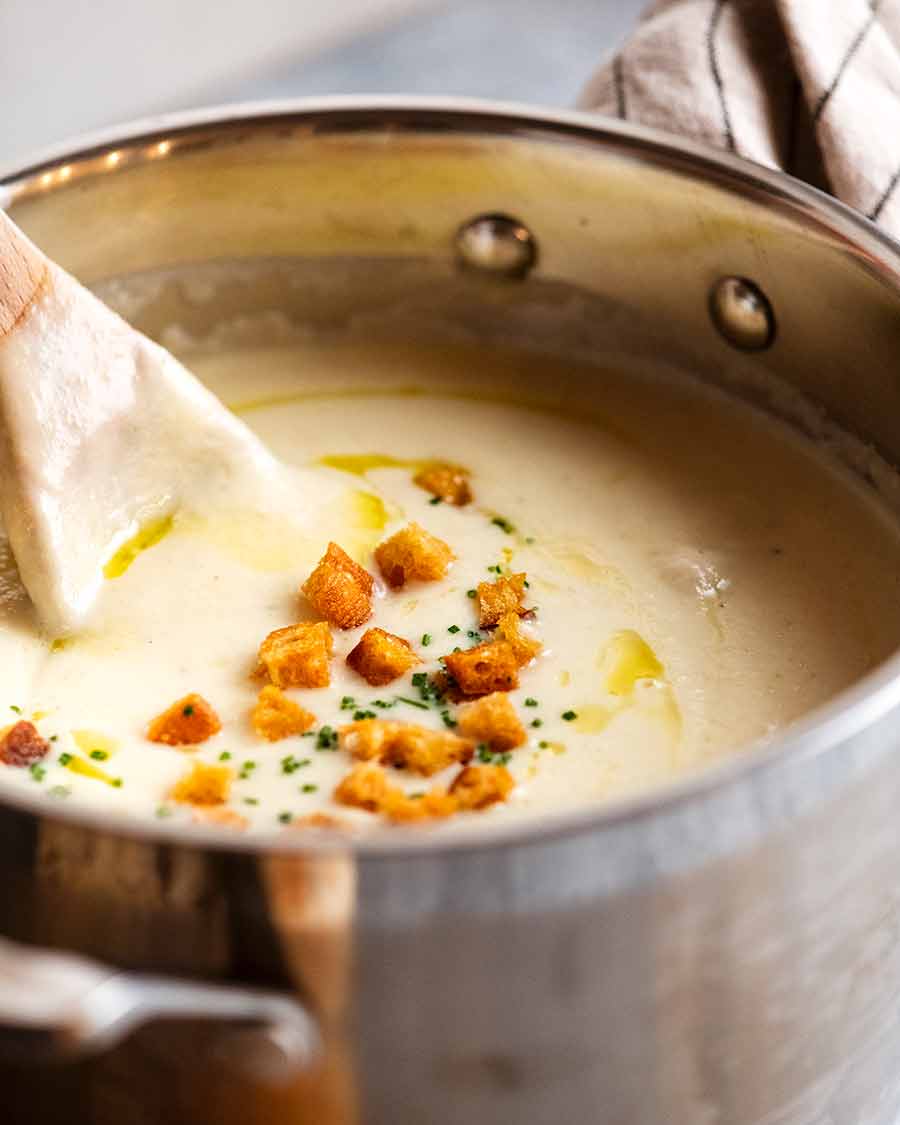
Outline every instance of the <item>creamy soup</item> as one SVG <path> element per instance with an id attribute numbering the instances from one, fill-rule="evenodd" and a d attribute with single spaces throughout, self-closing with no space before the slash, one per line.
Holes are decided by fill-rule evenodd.
<path id="1" fill-rule="evenodd" d="M 111 559 L 96 622 L 82 636 L 41 637 L 6 551 L 0 593 L 3 722 L 31 721 L 50 750 L 30 763 L 0 765 L 0 785 L 94 808 L 253 830 L 331 823 L 359 831 L 391 820 L 334 796 L 357 762 L 344 728 L 369 722 L 412 724 L 449 735 L 453 763 L 429 775 L 388 753 L 384 783 L 450 825 L 478 816 L 486 822 L 608 802 L 673 780 L 761 742 L 865 673 L 894 649 L 900 636 L 900 537 L 893 520 L 863 488 L 806 442 L 751 409 L 687 382 L 643 379 L 505 351 L 310 343 L 187 358 L 195 371 L 287 463 L 299 468 L 305 509 L 290 521 L 243 510 L 209 519 L 177 513 L 146 528 Z M 307 728 L 269 742 L 252 710 L 277 671 L 254 676 L 261 642 L 276 629 L 322 619 L 321 609 L 299 591 L 332 540 L 373 577 L 370 618 L 348 629 L 332 624 L 326 687 L 285 686 L 272 697 Z M 517 659 L 513 686 L 502 684 L 503 712 L 473 725 L 459 687 L 440 675 L 446 655 L 503 642 L 479 613 L 486 599 L 517 584 L 513 624 L 534 655 Z M 447 546 L 453 557 L 439 576 L 392 587 L 372 552 L 412 522 Z M 345 660 L 372 627 L 409 642 L 407 667 L 395 678 L 373 684 Z M 509 775 L 501 795 L 476 813 L 440 805 L 466 763 Z M 172 745 L 147 739 L 149 724 L 175 701 L 191 721 L 209 704 L 221 728 L 199 743 Z M 423 473 L 436 462 L 451 464 L 472 498 L 459 505 L 422 487 Z M 198 763 L 211 767 L 208 790 L 181 784 Z"/>

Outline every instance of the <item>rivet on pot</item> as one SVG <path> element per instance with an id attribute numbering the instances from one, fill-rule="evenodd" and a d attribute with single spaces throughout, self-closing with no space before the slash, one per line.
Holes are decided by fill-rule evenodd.
<path id="1" fill-rule="evenodd" d="M 456 247 L 460 262 L 466 267 L 483 273 L 506 278 L 520 278 L 526 275 L 536 262 L 537 250 L 535 239 L 529 230 L 515 218 L 501 214 L 487 214 L 475 218 L 462 225 L 456 234 Z"/>
<path id="2" fill-rule="evenodd" d="M 709 312 L 714 324 L 724 339 L 735 348 L 746 351 L 758 351 L 766 349 L 773 343 L 776 333 L 776 322 L 774 312 L 768 298 L 756 284 L 746 278 L 728 276 L 719 279 L 711 289 L 709 299 Z"/>

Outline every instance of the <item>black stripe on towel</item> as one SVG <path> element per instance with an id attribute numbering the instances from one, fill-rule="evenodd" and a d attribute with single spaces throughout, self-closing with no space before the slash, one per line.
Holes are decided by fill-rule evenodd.
<path id="1" fill-rule="evenodd" d="M 617 55 L 614 60 L 613 65 L 613 77 L 618 117 L 623 120 L 627 120 L 627 111 L 624 69 L 621 55 Z"/>
<path id="2" fill-rule="evenodd" d="M 725 95 L 723 80 L 719 65 L 716 43 L 716 35 L 721 16 L 727 0 L 715 0 L 706 31 L 706 41 L 707 53 L 711 75 L 716 89 L 721 112 L 723 132 L 726 146 L 730 151 L 735 152 L 736 148 L 731 119 Z"/>
<path id="3" fill-rule="evenodd" d="M 900 179 L 900 167 L 893 175 L 881 196 L 873 208 L 866 216 L 873 221 L 877 221 L 894 192 Z"/>
<path id="4" fill-rule="evenodd" d="M 871 0 L 870 11 L 865 22 L 849 45 L 830 85 L 820 96 L 813 109 L 812 118 L 814 123 L 818 121 L 837 89 L 841 80 L 849 65 L 876 20 L 880 0 Z"/>

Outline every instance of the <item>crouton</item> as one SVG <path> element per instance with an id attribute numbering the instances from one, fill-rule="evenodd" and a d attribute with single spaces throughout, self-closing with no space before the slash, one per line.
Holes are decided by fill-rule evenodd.
<path id="1" fill-rule="evenodd" d="M 330 682 L 329 664 L 333 647 L 332 633 L 327 622 L 294 624 L 274 631 L 267 636 L 259 647 L 256 676 L 267 676 L 276 687 L 298 687 L 315 688 L 328 686 Z"/>
<path id="2" fill-rule="evenodd" d="M 370 628 L 362 637 L 346 658 L 346 663 L 357 672 L 372 686 L 384 686 L 405 673 L 419 661 L 409 642 L 402 638 L 378 628 Z"/>
<path id="3" fill-rule="evenodd" d="M 519 617 L 514 611 L 504 615 L 499 621 L 494 635 L 496 640 L 505 642 L 512 648 L 517 667 L 521 668 L 528 664 L 542 649 L 541 643 L 523 632 Z"/>
<path id="4" fill-rule="evenodd" d="M 435 581 L 444 577 L 451 562 L 455 556 L 447 544 L 429 533 L 414 522 L 376 547 L 375 559 L 387 583 L 393 588 L 399 588 L 410 580 Z"/>
<path id="5" fill-rule="evenodd" d="M 231 769 L 225 766 L 210 765 L 197 761 L 193 763 L 191 771 L 183 776 L 170 791 L 171 799 L 178 802 L 200 806 L 215 806 L 225 804 L 228 800 L 233 773 Z"/>
<path id="6" fill-rule="evenodd" d="M 192 820 L 197 824 L 219 826 L 241 831 L 246 830 L 249 826 L 249 820 L 231 808 L 220 805 L 215 805 L 204 807 L 197 807 L 192 814 Z"/>
<path id="7" fill-rule="evenodd" d="M 290 827 L 295 829 L 316 830 L 347 830 L 349 826 L 346 821 L 326 813 L 320 812 L 316 812 L 293 818 L 290 823 Z"/>
<path id="8" fill-rule="evenodd" d="M 221 724 L 217 714 L 209 703 L 199 694 L 191 693 L 174 703 L 151 722 L 147 731 L 148 740 L 173 746 L 184 745 L 194 745 L 204 742 L 221 730 Z"/>
<path id="9" fill-rule="evenodd" d="M 338 803 L 382 814 L 397 822 L 408 822 L 453 815 L 457 808 L 457 801 L 443 789 L 437 788 L 419 797 L 408 796 L 400 787 L 390 784 L 383 768 L 373 763 L 359 764 L 343 779 L 335 790 L 334 797 Z"/>
<path id="10" fill-rule="evenodd" d="M 461 708 L 458 715 L 458 730 L 461 735 L 487 745 L 494 751 L 504 751 L 514 749 L 527 741 L 527 735 L 508 696 L 502 692 L 495 692 Z"/>
<path id="11" fill-rule="evenodd" d="M 316 719 L 314 715 L 287 697 L 280 688 L 268 684 L 260 692 L 257 703 L 251 714 L 251 722 L 257 733 L 269 742 L 275 742 L 291 736 L 301 734 L 314 725 Z"/>
<path id="12" fill-rule="evenodd" d="M 408 795 L 397 790 L 397 795 L 392 794 L 381 810 L 388 819 L 398 823 L 407 823 L 433 819 L 445 818 L 454 815 L 458 810 L 458 802 L 445 789 L 437 787 L 418 796 Z"/>
<path id="13" fill-rule="evenodd" d="M 454 763 L 469 761 L 474 751 L 474 743 L 449 731 L 441 731 L 392 720 L 364 719 L 345 726 L 339 732 L 341 746 L 355 758 L 366 761 L 375 761 L 408 769 L 428 777 Z"/>
<path id="14" fill-rule="evenodd" d="M 33 723 L 23 720 L 17 722 L 6 731 L 0 740 L 0 762 L 10 766 L 22 767 L 29 766 L 43 758 L 49 752 L 49 743 L 39 733 Z"/>
<path id="15" fill-rule="evenodd" d="M 465 506 L 473 499 L 469 480 L 470 472 L 463 467 L 449 463 L 435 461 L 424 466 L 413 478 L 416 485 L 454 506 Z"/>
<path id="16" fill-rule="evenodd" d="M 330 542 L 326 552 L 301 588 L 302 592 L 316 611 L 328 621 L 340 628 L 347 629 L 362 625 L 371 615 L 371 604 L 374 585 L 374 579 L 365 569 L 356 563 L 335 542 Z"/>
<path id="17" fill-rule="evenodd" d="M 476 811 L 505 800 L 514 786 L 514 780 L 505 767 L 494 765 L 475 765 L 464 768 L 456 778 L 450 788 L 450 795 L 456 799 L 458 807 L 461 811 Z"/>
<path id="18" fill-rule="evenodd" d="M 338 803 L 367 810 L 371 812 L 378 812 L 393 790 L 394 794 L 402 792 L 396 787 L 390 786 L 386 772 L 374 762 L 366 762 L 354 767 L 342 780 L 334 791 L 334 798 Z"/>
<path id="19" fill-rule="evenodd" d="M 465 696 L 477 696 L 499 691 L 508 691 L 518 687 L 518 665 L 513 647 L 505 641 L 491 641 L 463 651 L 449 654 L 444 658 L 445 667 Z"/>
<path id="20" fill-rule="evenodd" d="M 522 612 L 526 575 L 524 572 L 508 576 L 501 576 L 493 582 L 480 582 L 477 587 L 477 600 L 480 627 L 484 628 L 496 626 L 505 614 Z"/>

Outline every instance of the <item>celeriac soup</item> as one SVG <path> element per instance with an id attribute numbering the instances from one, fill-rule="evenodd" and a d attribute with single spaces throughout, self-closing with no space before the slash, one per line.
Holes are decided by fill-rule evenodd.
<path id="1" fill-rule="evenodd" d="M 749 407 L 688 381 L 622 375 L 561 360 L 458 344 L 404 346 L 355 341 L 294 344 L 187 357 L 194 371 L 297 473 L 297 510 L 282 516 L 239 509 L 215 516 L 175 511 L 144 526 L 106 562 L 104 591 L 90 629 L 66 638 L 41 635 L 7 549 L 0 578 L 0 787 L 89 807 L 244 831 L 391 830 L 423 823 L 443 832 L 477 817 L 487 823 L 605 803 L 670 782 L 759 744 L 869 671 L 892 652 L 900 637 L 900 535 L 888 508 L 812 443 Z"/>

